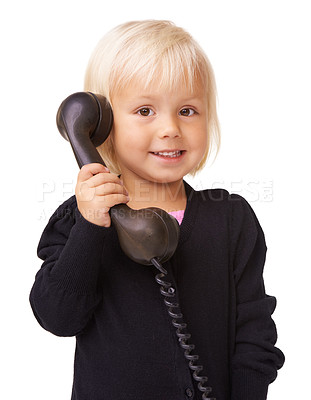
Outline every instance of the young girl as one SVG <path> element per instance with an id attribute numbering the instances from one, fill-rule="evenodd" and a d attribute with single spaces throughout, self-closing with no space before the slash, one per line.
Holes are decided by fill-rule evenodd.
<path id="1" fill-rule="evenodd" d="M 77 176 L 76 194 L 58 208 L 45 228 L 38 247 L 38 255 L 44 262 L 36 277 L 30 297 L 34 314 L 43 328 L 58 336 L 76 336 L 76 346 L 72 400 L 180 400 L 184 399 L 251 400 L 266 400 L 268 386 L 275 378 L 284 360 L 282 352 L 274 346 L 277 338 L 272 316 L 276 303 L 275 298 L 266 295 L 262 276 L 266 250 L 264 235 L 255 215 L 248 203 L 241 197 L 220 189 L 195 191 L 182 178 L 201 170 L 212 149 L 220 143 L 216 107 L 216 90 L 212 68 L 204 52 L 188 33 L 168 21 L 143 21 L 123 24 L 110 32 L 100 41 L 91 58 L 86 73 L 85 90 L 104 95 L 112 105 L 115 120 L 110 136 L 99 149 L 108 168 L 96 163 L 84 165 Z M 109 212 L 110 207 L 125 202 L 130 208 L 159 207 L 176 216 L 180 225 L 180 236 L 177 249 L 171 259 L 164 264 L 177 299 L 193 343 L 203 369 L 198 375 L 209 377 L 203 386 L 213 390 L 200 390 L 179 344 L 176 332 L 155 280 L 156 268 L 135 263 L 122 252 Z"/>

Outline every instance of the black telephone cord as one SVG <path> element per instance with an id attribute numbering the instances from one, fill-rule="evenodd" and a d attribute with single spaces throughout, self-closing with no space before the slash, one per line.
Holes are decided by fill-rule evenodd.
<path id="1" fill-rule="evenodd" d="M 202 392 L 202 400 L 216 400 L 216 398 L 208 397 L 212 390 L 211 386 L 205 386 L 208 379 L 206 376 L 199 376 L 198 374 L 202 371 L 203 367 L 202 365 L 197 365 L 199 356 L 195 354 L 190 354 L 194 349 L 196 345 L 187 343 L 191 336 L 186 330 L 187 324 L 182 321 L 183 313 L 174 311 L 174 309 L 180 309 L 178 302 L 169 301 L 168 298 L 172 300 L 176 297 L 176 292 L 171 283 L 161 279 L 167 275 L 167 271 L 159 262 L 155 257 L 150 262 L 161 272 L 154 277 L 156 281 L 160 286 L 160 292 L 164 297 L 164 302 L 168 309 L 168 313 L 171 317 L 173 326 L 176 328 L 176 335 L 177 335 L 179 344 L 184 351 L 184 355 L 188 362 L 189 367 L 192 372 L 192 376 L 197 383 L 198 389 Z"/>

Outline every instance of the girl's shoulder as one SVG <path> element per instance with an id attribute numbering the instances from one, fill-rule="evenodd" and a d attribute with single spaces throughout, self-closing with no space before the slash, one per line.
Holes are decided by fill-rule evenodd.
<path id="1" fill-rule="evenodd" d="M 208 214 L 210 218 L 212 216 L 216 218 L 225 218 L 233 230 L 239 231 L 242 229 L 255 232 L 262 231 L 261 226 L 255 212 L 249 202 L 242 196 L 236 193 L 230 193 L 227 189 L 219 188 L 215 189 L 193 190 L 189 195 L 196 199 L 195 201 L 199 203 L 201 212 Z"/>
<path id="2" fill-rule="evenodd" d="M 211 208 L 211 206 L 218 207 L 223 207 L 231 209 L 232 207 L 241 209 L 245 208 L 249 210 L 253 210 L 252 209 L 248 201 L 242 196 L 236 193 L 231 193 L 227 190 L 222 188 L 211 189 L 195 190 L 190 187 L 190 190 L 188 191 L 190 200 L 194 196 L 200 201 L 198 202 L 204 203 Z"/>
<path id="3" fill-rule="evenodd" d="M 77 207 L 77 203 L 75 195 L 73 195 L 66 200 L 61 204 L 59 205 L 53 214 L 52 213 L 51 219 L 57 219 L 62 218 L 68 216 L 70 216 L 74 218 L 75 214 L 75 211 Z"/>
<path id="4" fill-rule="evenodd" d="M 209 208 L 217 209 L 221 209 L 225 210 L 232 211 L 232 209 L 251 209 L 251 207 L 247 200 L 242 196 L 235 193 L 231 193 L 227 190 L 222 188 L 211 189 L 195 190 L 190 187 L 188 190 L 188 200 L 194 198 L 200 203 L 204 205 Z"/>
<path id="5" fill-rule="evenodd" d="M 71 196 L 56 208 L 56 209 L 50 217 L 43 231 L 39 244 L 39 249 L 42 245 L 42 242 L 51 242 L 55 240 L 58 241 L 59 238 L 67 237 L 76 221 L 77 215 L 77 204 L 75 196 Z"/>

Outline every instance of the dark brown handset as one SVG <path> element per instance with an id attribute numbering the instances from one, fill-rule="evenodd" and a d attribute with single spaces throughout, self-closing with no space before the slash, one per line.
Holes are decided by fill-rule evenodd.
<path id="1" fill-rule="evenodd" d="M 125 204 L 118 204 L 110 208 L 110 215 L 117 232 L 121 248 L 128 257 L 139 264 L 148 265 L 153 265 L 160 271 L 155 278 L 160 287 L 160 292 L 164 297 L 164 302 L 172 319 L 172 323 L 175 328 L 179 344 L 184 351 L 184 355 L 192 372 L 193 377 L 202 393 L 202 399 L 209 400 L 217 400 L 208 396 L 212 390 L 211 386 L 206 386 L 207 376 L 198 376 L 203 367 L 198 364 L 199 355 L 189 353 L 196 347 L 192 344 L 187 343 L 191 336 L 186 330 L 187 324 L 182 320 L 183 316 L 176 298 L 176 291 L 168 281 L 164 281 L 163 277 L 167 274 L 167 270 L 161 265 L 170 259 L 177 248 L 179 237 L 179 225 L 176 219 L 160 208 L 153 207 L 137 210 L 133 210 Z M 109 135 L 113 122 L 113 114 L 110 104 L 104 96 L 88 92 L 77 92 L 66 98 L 61 104 L 57 113 L 57 126 L 62 136 L 69 141 L 80 168 L 85 164 L 94 163 L 99 163 L 106 166 L 96 148 L 104 142 Z"/>
<path id="2" fill-rule="evenodd" d="M 154 264 L 151 260 L 155 259 L 159 262 L 165 262 L 172 256 L 176 249 L 179 237 L 179 225 L 175 218 L 159 208 L 152 207 L 139 210 L 133 210 L 125 204 L 118 204 L 111 208 L 110 213 L 112 221 L 117 231 L 121 247 L 128 257 L 141 264 L 148 265 Z M 109 135 L 113 122 L 113 115 L 111 107 L 105 97 L 88 92 L 79 92 L 71 95 L 63 101 L 58 110 L 57 117 L 57 126 L 62 136 L 70 142 L 79 167 L 91 163 L 98 163 L 105 165 L 96 147 L 103 143 Z"/>

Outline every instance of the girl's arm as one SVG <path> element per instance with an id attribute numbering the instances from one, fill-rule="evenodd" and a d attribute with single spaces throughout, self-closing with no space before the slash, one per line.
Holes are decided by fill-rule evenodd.
<path id="1" fill-rule="evenodd" d="M 263 270 L 266 253 L 266 247 L 264 235 L 260 225 L 253 211 L 247 202 L 241 197 L 237 195 L 231 195 L 232 214 L 231 251 L 233 259 L 237 309 L 235 351 L 232 362 L 232 400 L 264 400 L 267 396 L 268 385 L 276 378 L 278 369 L 284 364 L 284 355 L 275 345 L 277 338 L 276 328 L 271 316 L 276 306 L 276 299 L 266 294 L 263 279 Z"/>
<path id="2" fill-rule="evenodd" d="M 42 327 L 56 335 L 63 336 L 73 336 L 79 334 L 85 327 L 92 316 L 94 310 L 101 300 L 101 294 L 97 287 L 101 265 L 101 261 L 104 241 L 111 228 L 104 228 L 91 223 L 82 217 L 76 206 L 76 200 L 73 196 L 57 209 L 50 219 L 43 233 L 38 246 L 38 256 L 44 261 L 41 268 L 37 274 L 30 295 L 30 302 L 35 316 Z"/>

